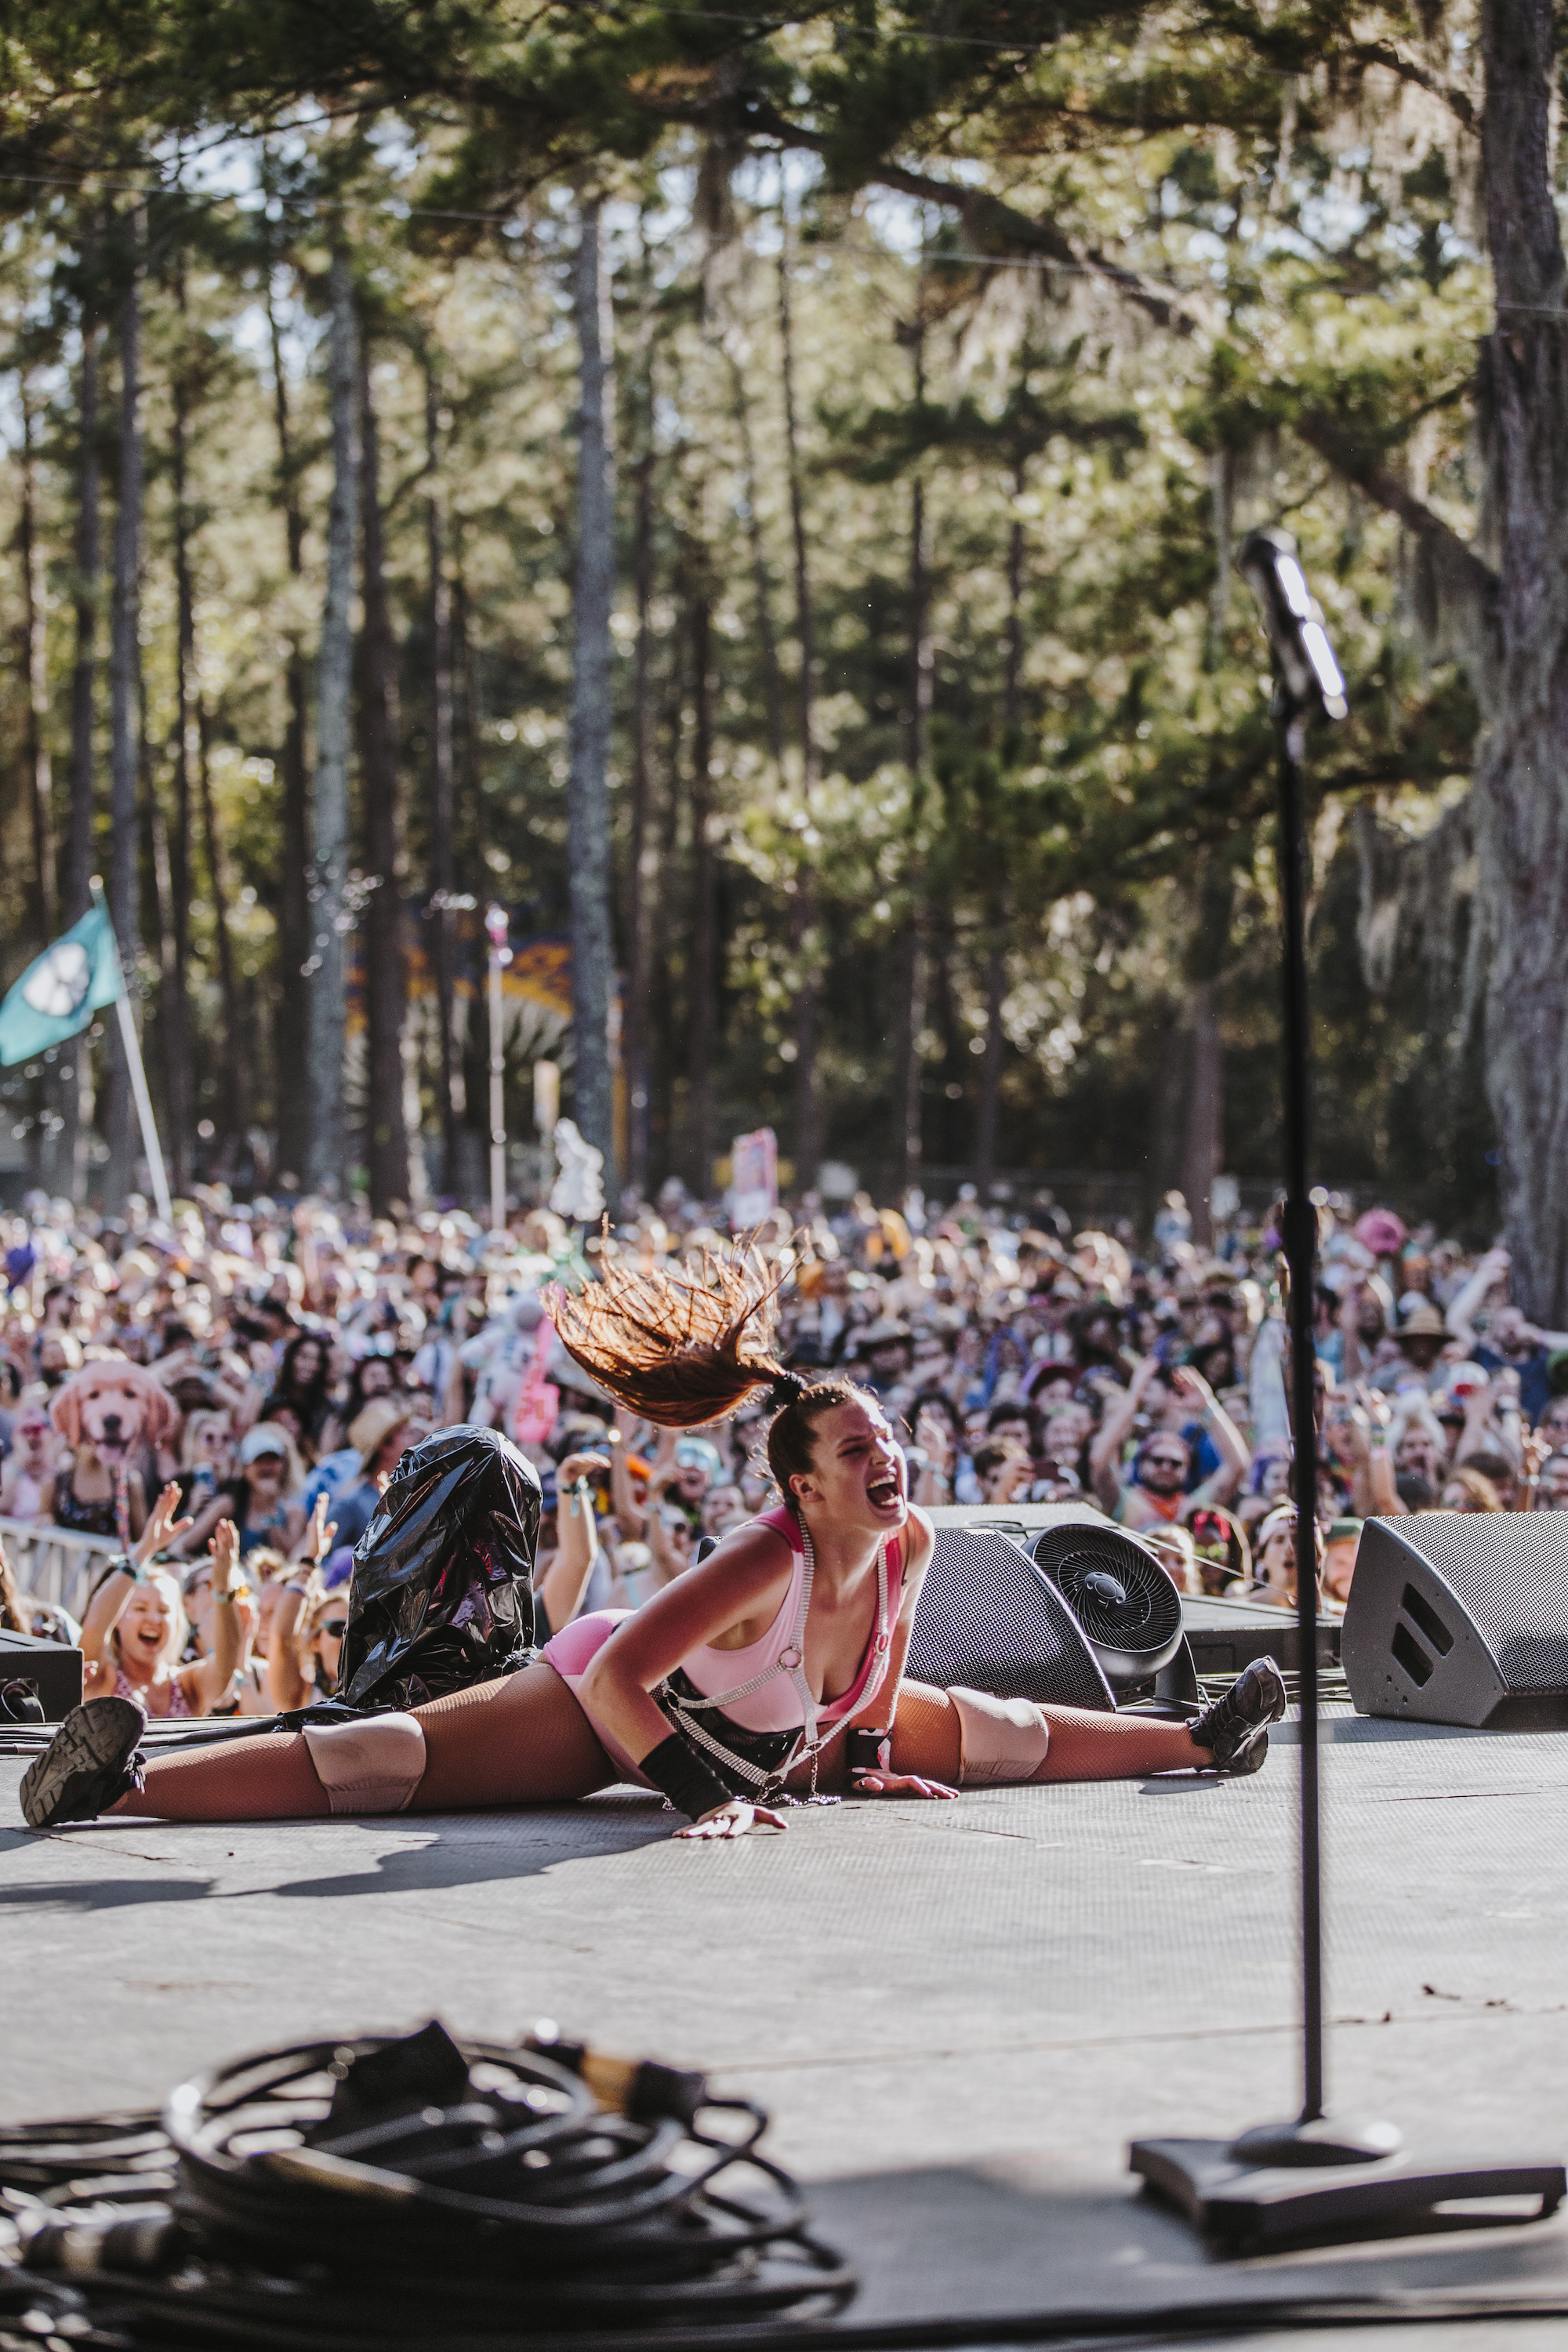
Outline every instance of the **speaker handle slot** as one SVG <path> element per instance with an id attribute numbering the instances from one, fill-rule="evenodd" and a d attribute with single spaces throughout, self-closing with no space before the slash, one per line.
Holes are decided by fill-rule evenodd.
<path id="1" fill-rule="evenodd" d="M 1391 1644 L 1394 1656 L 1408 1676 L 1419 1687 L 1425 1686 L 1435 1670 L 1435 1662 L 1415 1640 L 1405 1623 L 1395 1622 Z"/>
<path id="2" fill-rule="evenodd" d="M 1407 1581 L 1404 1589 L 1401 1603 L 1402 1610 L 1441 1657 L 1447 1657 L 1454 1647 L 1454 1636 L 1424 1595 Z"/>

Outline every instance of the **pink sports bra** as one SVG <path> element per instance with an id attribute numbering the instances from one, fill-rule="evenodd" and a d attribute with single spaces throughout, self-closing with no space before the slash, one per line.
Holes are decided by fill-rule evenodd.
<path id="1" fill-rule="evenodd" d="M 818 1704 L 812 1696 L 804 1675 L 805 1626 L 809 1601 L 807 1559 L 800 1523 L 790 1507 L 779 1506 L 752 1522 L 784 1536 L 793 1553 L 793 1576 L 773 1623 L 757 1641 L 742 1649 L 698 1646 L 681 1661 L 685 1675 L 705 1697 L 719 1701 L 724 1716 L 744 1728 L 763 1732 L 834 1726 L 854 1714 L 877 1693 L 886 1676 L 892 1628 L 897 1621 L 901 1596 L 903 1545 L 896 1536 L 884 1548 L 878 1619 L 850 1686 L 837 1697 Z"/>

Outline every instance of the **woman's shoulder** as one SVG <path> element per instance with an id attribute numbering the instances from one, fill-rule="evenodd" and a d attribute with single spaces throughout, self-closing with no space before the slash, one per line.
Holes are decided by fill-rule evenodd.
<path id="1" fill-rule="evenodd" d="M 735 1621 L 742 1621 L 757 1611 L 775 1606 L 778 1591 L 786 1589 L 799 1559 L 782 1531 L 762 1520 L 751 1520 L 729 1532 L 704 1559 L 665 1588 L 667 1594 L 700 1580 L 703 1588 L 721 1588 L 735 1605 Z"/>
<path id="2" fill-rule="evenodd" d="M 921 1507 L 911 1505 L 900 1538 L 903 1572 L 907 1575 L 928 1566 L 933 1550 L 935 1531 L 933 1523 Z"/>

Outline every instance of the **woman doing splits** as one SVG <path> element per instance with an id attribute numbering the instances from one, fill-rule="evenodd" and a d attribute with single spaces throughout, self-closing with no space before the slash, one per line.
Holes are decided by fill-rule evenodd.
<path id="1" fill-rule="evenodd" d="M 135 1752 L 141 1713 L 122 1699 L 101 1698 L 76 1711 L 23 1780 L 24 1814 L 35 1830 L 107 1812 L 210 1822 L 453 1811 L 575 1799 L 627 1779 L 660 1791 L 688 1821 L 679 1837 L 734 1840 L 758 1825 L 786 1826 L 775 1804 L 847 1787 L 868 1798 L 951 1799 L 963 1785 L 1105 1780 L 1194 1768 L 1239 1775 L 1258 1769 L 1286 1697 L 1277 1667 L 1264 1660 L 1189 1725 L 1053 1706 L 903 1680 L 914 1609 L 933 1549 L 931 1524 L 909 1505 L 905 1459 L 875 1398 L 840 1378 L 806 1382 L 768 1357 L 771 1291 L 742 1256 L 706 1265 L 700 1281 L 608 1267 L 604 1282 L 549 1303 L 557 1329 L 577 1361 L 630 1410 L 668 1427 L 694 1427 L 722 1418 L 760 1385 L 778 1401 L 766 1447 L 781 1505 L 730 1534 L 709 1557 L 632 1612 L 604 1612 L 573 1622 L 521 1671 L 403 1712 L 290 1734 L 279 1732 L 145 1760 Z"/>

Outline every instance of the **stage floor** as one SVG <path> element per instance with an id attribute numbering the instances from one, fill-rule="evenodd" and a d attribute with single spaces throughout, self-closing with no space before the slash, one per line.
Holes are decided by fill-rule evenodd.
<path id="1" fill-rule="evenodd" d="M 231 1828 L 121 1822 L 35 1836 L 0 1829 L 6 2014 L 0 2106 L 10 2120 L 153 2101 L 182 2074 L 268 2042 L 413 2025 L 437 2012 L 457 2031 L 506 2038 L 543 2015 L 606 2047 L 701 2067 L 770 2106 L 773 2152 L 816 2185 L 821 2229 L 858 2261 L 866 2284 L 848 2323 L 973 2317 L 977 2346 L 1008 2315 L 1378 2291 L 1568 2298 L 1568 2214 L 1540 2228 L 1240 2263 L 1209 2263 L 1180 2226 L 1134 2195 L 1123 2168 L 1128 2137 L 1226 2133 L 1297 2106 L 1294 1728 L 1285 1726 L 1264 1773 L 1234 1785 L 1183 1780 L 969 1793 L 953 1805 L 861 1802 L 793 1813 L 789 1832 L 724 1848 L 671 1843 L 658 1801 L 627 1790 L 572 1807 L 468 1817 Z M 1331 2105 L 1394 2118 L 1422 2150 L 1562 2158 L 1568 2143 L 1568 1736 L 1473 1734 L 1362 1721 L 1332 1710 L 1324 1758 Z M 1561 2319 L 1438 2325 L 1396 2328 L 1398 2343 L 1560 2345 Z M 20 1761 L 0 1759 L 0 1823 L 16 1823 Z"/>

